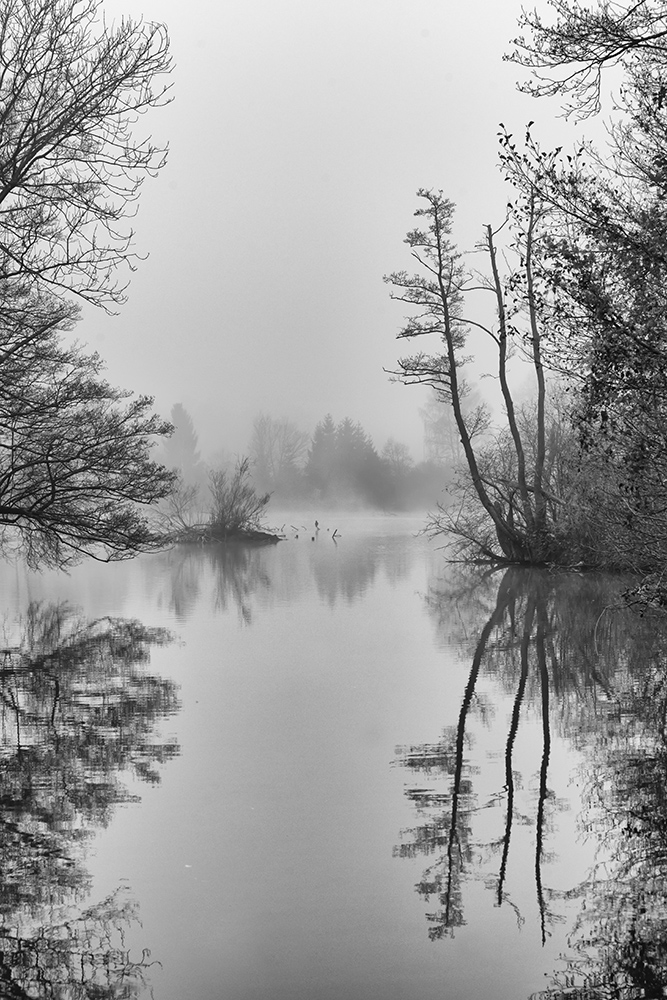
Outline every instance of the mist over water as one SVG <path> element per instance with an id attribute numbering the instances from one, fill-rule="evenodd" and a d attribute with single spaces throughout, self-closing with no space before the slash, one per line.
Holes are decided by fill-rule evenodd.
<path id="1" fill-rule="evenodd" d="M 255 419 L 252 434 L 242 456 L 233 456 L 223 451 L 206 459 L 200 450 L 197 430 L 190 414 L 182 404 L 175 404 L 170 412 L 174 433 L 160 445 L 156 456 L 168 467 L 176 470 L 185 486 L 197 488 L 197 498 L 192 500 L 192 516 L 206 508 L 211 473 L 220 468 L 230 474 L 247 457 L 251 482 L 258 494 L 271 496 L 267 514 L 274 526 L 279 523 L 275 508 L 306 508 L 314 512 L 331 510 L 424 511 L 443 501 L 460 458 L 458 440 L 453 428 L 453 419 L 447 405 L 437 400 L 434 394 L 424 413 L 424 459 L 416 461 L 408 445 L 389 436 L 380 450 L 364 428 L 347 417 L 336 423 L 329 413 L 309 432 L 288 421 L 260 413 Z M 285 517 L 283 526 L 293 527 Z"/>

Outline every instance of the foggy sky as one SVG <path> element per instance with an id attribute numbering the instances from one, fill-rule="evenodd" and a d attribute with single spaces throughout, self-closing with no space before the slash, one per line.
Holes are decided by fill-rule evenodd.
<path id="1" fill-rule="evenodd" d="M 360 421 L 380 449 L 389 435 L 409 444 L 418 460 L 422 457 L 422 424 L 418 414 L 426 390 L 392 384 L 382 369 L 394 367 L 405 346 L 394 340 L 403 316 L 402 305 L 391 301 L 381 275 L 411 265 L 403 237 L 412 224 L 418 186 L 441 188 L 458 205 L 457 240 L 472 247 L 485 223 L 502 221 L 507 196 L 496 168 L 498 122 L 520 133 L 529 119 L 547 123 L 553 110 L 516 92 L 517 68 L 501 60 L 517 30 L 520 3 L 508 0 L 280 0 L 110 0 L 104 5 L 109 19 L 125 14 L 168 23 L 174 60 L 172 105 L 140 120 L 139 129 L 171 144 L 168 164 L 158 179 L 145 181 L 136 227 L 138 252 L 151 254 L 132 277 L 127 305 L 113 319 L 88 308 L 76 334 L 104 357 L 111 382 L 156 396 L 156 408 L 166 417 L 173 403 L 181 401 L 193 416 L 203 452 L 246 450 L 254 415 L 261 411 L 292 420 L 309 432 L 326 412 Z"/>

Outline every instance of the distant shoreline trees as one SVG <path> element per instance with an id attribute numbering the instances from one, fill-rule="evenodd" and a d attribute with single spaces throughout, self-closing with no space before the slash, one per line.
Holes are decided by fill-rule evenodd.
<path id="1" fill-rule="evenodd" d="M 327 414 L 315 429 L 305 469 L 306 480 L 314 495 L 341 505 L 364 502 L 374 506 L 382 506 L 386 501 L 388 493 L 385 468 L 370 438 L 359 424 L 346 417 L 335 426 L 331 415 Z"/>
<path id="2" fill-rule="evenodd" d="M 169 469 L 175 472 L 189 485 L 203 484 L 206 480 L 207 473 L 205 464 L 201 458 L 198 442 L 198 436 L 191 415 L 182 403 L 177 403 L 172 406 L 170 413 L 170 421 L 173 431 L 161 444 L 161 455 L 162 463 Z"/>
<path id="3" fill-rule="evenodd" d="M 454 462 L 430 459 L 415 461 L 407 444 L 390 436 L 379 452 L 371 437 L 361 424 L 347 416 L 336 422 L 328 412 L 316 425 L 310 436 L 285 421 L 275 421 L 276 425 L 286 424 L 299 439 L 309 442 L 305 456 L 301 450 L 298 462 L 291 463 L 288 474 L 272 482 L 261 475 L 262 467 L 256 464 L 254 450 L 250 448 L 251 474 L 257 489 L 267 488 L 275 505 L 286 506 L 297 504 L 333 509 L 366 509 L 396 512 L 417 510 L 423 513 L 437 502 L 454 477 Z"/>
<path id="4" fill-rule="evenodd" d="M 396 512 L 418 510 L 422 513 L 434 505 L 453 478 L 454 462 L 428 460 L 415 462 L 407 445 L 389 436 L 380 453 L 360 423 L 346 417 L 336 423 L 330 413 L 317 423 L 311 435 L 288 420 L 261 413 L 255 420 L 247 454 L 231 459 L 220 458 L 210 464 L 200 457 L 197 432 L 191 416 L 181 403 L 172 407 L 171 417 L 177 429 L 160 455 L 177 478 L 173 489 L 160 508 L 161 529 L 168 539 L 243 537 L 245 529 L 251 535 L 262 535 L 264 518 L 270 514 L 270 504 L 279 508 L 306 506 L 321 509 L 369 509 Z M 229 513 L 220 519 L 213 514 L 220 488 L 227 498 L 222 505 Z M 240 511 L 254 511 L 245 523 Z"/>
<path id="5" fill-rule="evenodd" d="M 249 455 L 252 465 L 252 476 L 258 490 L 263 493 L 276 492 L 285 497 L 299 496 L 300 478 L 308 445 L 308 434 L 298 429 L 291 421 L 284 419 L 277 419 L 262 413 L 255 418 L 249 449 Z"/>

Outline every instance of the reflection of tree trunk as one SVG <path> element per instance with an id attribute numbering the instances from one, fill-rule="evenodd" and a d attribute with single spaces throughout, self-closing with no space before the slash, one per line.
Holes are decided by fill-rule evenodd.
<path id="1" fill-rule="evenodd" d="M 498 906 L 503 903 L 503 892 L 512 826 L 514 807 L 514 784 L 512 762 L 513 748 L 518 728 L 520 713 L 525 691 L 529 668 L 529 647 L 536 602 L 535 598 L 531 596 L 527 604 L 524 621 L 524 627 L 521 644 L 521 672 L 519 684 L 516 694 L 513 709 L 510 729 L 506 745 L 505 761 L 507 798 L 507 807 L 505 831 L 503 839 L 503 851 L 498 881 L 497 896 Z"/>
<path id="2" fill-rule="evenodd" d="M 547 779 L 550 751 L 549 698 L 549 680 L 545 649 L 545 608 L 542 604 L 538 610 L 536 638 L 537 658 L 540 676 L 542 712 L 543 744 L 543 751 L 540 774 L 539 797 L 537 819 L 535 864 L 535 876 L 538 904 L 540 913 L 542 945 L 546 943 L 545 907 L 541 873 L 541 865 L 543 849 L 544 820 L 545 804 L 547 796 Z"/>
<path id="3" fill-rule="evenodd" d="M 54 677 L 54 692 L 50 723 L 55 733 L 55 724 L 56 714 L 60 698 L 60 686 L 58 678 Z"/>
<path id="4" fill-rule="evenodd" d="M 464 759 L 464 746 L 466 722 L 478 677 L 483 656 L 491 634 L 493 630 L 501 620 L 508 605 L 513 598 L 513 590 L 510 583 L 511 571 L 504 575 L 499 587 L 495 609 L 481 633 L 475 652 L 461 707 L 457 728 L 456 761 L 452 793 L 452 803 L 447 852 L 447 881 L 444 895 L 445 913 L 445 926 L 449 926 L 452 888 L 453 884 L 453 871 L 454 848 L 457 841 L 457 830 L 458 808 Z"/>

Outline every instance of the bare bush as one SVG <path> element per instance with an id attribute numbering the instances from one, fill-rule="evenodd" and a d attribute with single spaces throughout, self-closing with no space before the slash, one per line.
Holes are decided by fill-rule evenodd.
<path id="1" fill-rule="evenodd" d="M 238 460 L 234 473 L 230 476 L 226 470 L 214 470 L 209 473 L 209 488 L 212 500 L 210 515 L 210 530 L 214 536 L 226 536 L 246 531 L 256 531 L 261 529 L 261 518 L 270 499 L 270 493 L 258 494 L 252 484 L 250 477 L 250 460 L 245 457 Z"/>

